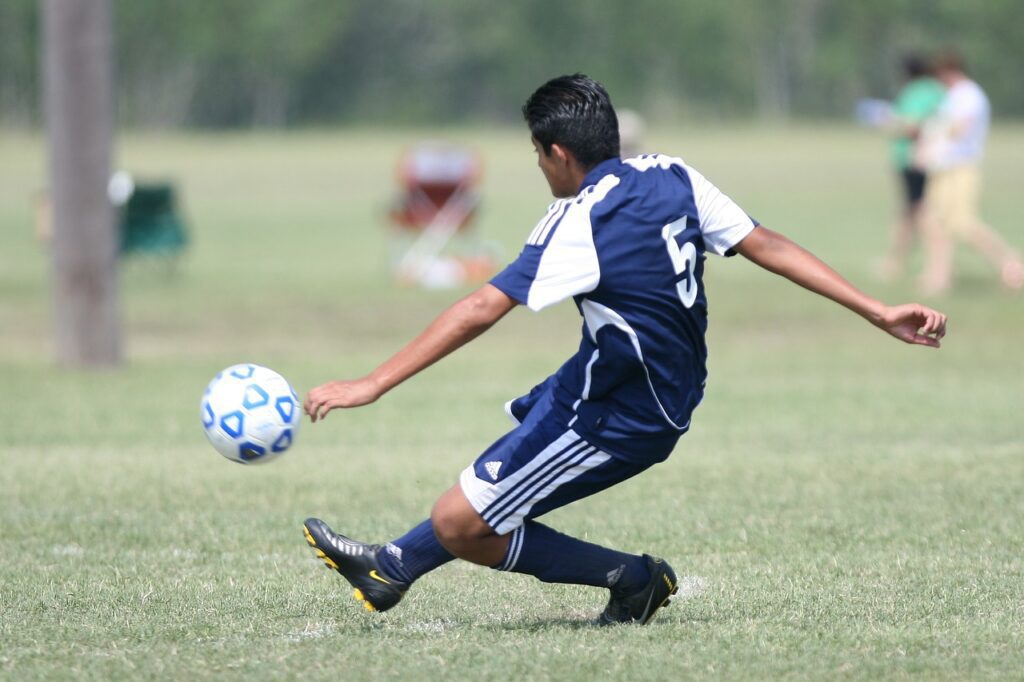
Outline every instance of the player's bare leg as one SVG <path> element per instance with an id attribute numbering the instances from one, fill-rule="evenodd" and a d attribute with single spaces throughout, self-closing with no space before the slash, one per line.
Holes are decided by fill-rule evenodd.
<path id="1" fill-rule="evenodd" d="M 926 208 L 921 217 L 921 226 L 925 255 L 925 263 L 919 285 L 922 294 L 931 296 L 944 294 L 950 289 L 952 282 L 953 241 L 947 227 L 935 211 Z"/>
<path id="2" fill-rule="evenodd" d="M 892 240 L 889 251 L 879 263 L 877 269 L 879 278 L 886 282 L 890 282 L 902 276 L 914 238 L 919 231 L 919 219 L 921 212 L 920 206 L 912 206 L 905 209 L 893 227 Z"/>
<path id="3" fill-rule="evenodd" d="M 502 562 L 508 550 L 510 536 L 496 534 L 469 502 L 459 485 L 455 485 L 443 494 L 435 504 L 431 516 L 435 534 L 442 545 L 454 555 L 467 561 L 485 566 L 495 566 Z"/>
<path id="4" fill-rule="evenodd" d="M 1018 293 L 1024 290 L 1024 262 L 1019 257 L 1006 263 L 1001 269 L 1000 274 L 1002 283 L 1011 293 Z"/>
<path id="5" fill-rule="evenodd" d="M 970 222 L 969 227 L 964 236 L 966 242 L 985 257 L 996 269 L 999 274 L 1002 284 L 1009 290 L 1015 292 L 1020 291 L 1024 284 L 1024 266 L 1018 253 L 993 229 L 982 221 L 975 219 Z"/>

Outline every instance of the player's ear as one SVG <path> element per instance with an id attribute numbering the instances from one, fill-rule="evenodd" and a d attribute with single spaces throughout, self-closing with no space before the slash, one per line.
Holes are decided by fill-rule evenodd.
<path id="1" fill-rule="evenodd" d="M 557 143 L 553 143 L 551 146 L 551 152 L 550 156 L 557 161 L 558 165 L 567 167 L 571 165 L 575 162 L 575 158 L 572 153 L 568 149 Z"/>

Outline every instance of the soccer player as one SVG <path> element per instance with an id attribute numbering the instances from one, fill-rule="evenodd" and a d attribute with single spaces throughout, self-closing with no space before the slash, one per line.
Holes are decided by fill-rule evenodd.
<path id="1" fill-rule="evenodd" d="M 891 245 L 879 268 L 879 273 L 884 280 L 891 280 L 902 275 L 911 246 L 919 231 L 920 214 L 927 178 L 925 170 L 915 163 L 914 146 L 919 136 L 923 123 L 935 114 L 945 95 L 945 87 L 931 74 L 931 68 L 926 59 L 917 55 L 909 55 L 901 62 L 906 80 L 892 105 L 892 119 L 886 127 L 892 138 L 891 147 L 892 159 L 898 173 L 903 192 L 903 204 L 893 229 Z"/>
<path id="2" fill-rule="evenodd" d="M 923 146 L 931 166 L 924 202 L 925 218 L 923 223 L 926 249 L 926 264 L 921 277 L 922 292 L 927 295 L 943 294 L 951 288 L 953 280 L 953 239 L 958 238 L 982 254 L 997 270 L 1002 283 L 1009 292 L 1020 292 L 1024 287 L 1024 260 L 997 232 L 983 221 L 979 214 L 979 200 L 981 185 L 980 165 L 989 128 L 991 115 L 990 103 L 982 88 L 967 75 L 963 61 L 958 53 L 946 49 L 935 59 L 935 73 L 948 90 L 936 117 L 936 123 Z"/>
<path id="3" fill-rule="evenodd" d="M 854 311 L 884 331 L 908 343 L 938 347 L 946 325 L 945 315 L 917 304 L 890 307 L 863 294 L 810 253 L 754 221 L 704 177 L 679 159 L 653 154 L 621 161 L 616 113 L 603 86 L 581 74 L 556 78 L 536 89 L 523 108 L 542 173 L 556 199 L 532 231 L 520 256 L 487 284 L 448 308 L 415 339 L 361 380 L 328 382 L 310 391 L 303 406 L 315 423 L 332 410 L 366 405 L 482 333 L 520 304 L 536 312 L 572 296 L 583 318 L 584 328 L 578 352 L 526 395 L 509 402 L 505 410 L 516 425 L 482 454 L 437 501 L 429 518 L 384 546 L 358 542 L 336 533 L 318 518 L 305 521 L 305 538 L 325 563 L 346 578 L 368 611 L 384 611 L 396 605 L 416 579 L 456 557 L 495 569 L 530 574 L 545 582 L 591 585 L 611 590 L 599 623 L 647 623 L 677 590 L 677 575 L 664 559 L 613 550 L 570 537 L 536 521 L 539 516 L 628 479 L 668 457 L 702 397 L 705 379 L 707 306 L 702 280 L 705 252 L 726 256 L 736 253 Z"/>

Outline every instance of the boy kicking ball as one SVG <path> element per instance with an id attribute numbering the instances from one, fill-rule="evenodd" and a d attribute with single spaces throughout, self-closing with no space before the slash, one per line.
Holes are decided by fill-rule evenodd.
<path id="1" fill-rule="evenodd" d="M 757 223 L 704 177 L 680 159 L 655 154 L 620 160 L 617 116 L 605 89 L 591 78 L 579 74 L 552 79 L 533 93 L 523 108 L 541 170 L 556 200 L 531 232 L 519 257 L 487 284 L 447 309 L 411 342 L 362 379 L 329 382 L 310 390 L 303 407 L 314 423 L 333 410 L 370 404 L 399 384 L 483 333 L 519 304 L 538 311 L 572 296 L 585 324 L 579 349 L 559 370 L 505 408 L 516 426 L 490 446 L 436 502 L 429 517 L 401 537 L 381 545 L 361 543 L 339 534 L 318 518 L 305 521 L 305 537 L 319 557 L 355 587 L 355 596 L 371 612 L 394 607 L 417 579 L 455 557 L 499 570 L 530 574 L 545 582 L 591 585 L 611 591 L 598 623 L 647 623 L 677 590 L 676 574 L 664 559 L 612 550 L 561 533 L 535 520 L 546 513 L 615 485 L 666 459 L 690 423 L 690 416 L 702 398 L 705 379 L 707 305 L 702 278 L 706 252 L 728 257 L 735 253 L 849 309 L 903 342 L 938 348 L 946 330 L 946 316 L 919 304 L 888 306 L 864 294 L 809 252 Z"/>

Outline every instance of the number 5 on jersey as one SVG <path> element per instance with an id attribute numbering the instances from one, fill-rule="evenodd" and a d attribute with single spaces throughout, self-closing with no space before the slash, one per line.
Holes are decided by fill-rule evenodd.
<path id="1" fill-rule="evenodd" d="M 668 253 L 673 265 L 675 273 L 680 279 L 676 282 L 676 290 L 682 304 L 685 308 L 690 308 L 695 302 L 697 295 L 697 286 L 695 269 L 697 257 L 696 249 L 693 243 L 689 241 L 685 242 L 681 248 L 676 240 L 677 236 L 685 230 L 687 218 L 684 216 L 678 220 L 665 226 L 662 231 L 662 237 L 666 242 Z"/>

